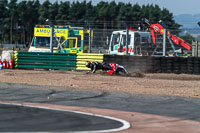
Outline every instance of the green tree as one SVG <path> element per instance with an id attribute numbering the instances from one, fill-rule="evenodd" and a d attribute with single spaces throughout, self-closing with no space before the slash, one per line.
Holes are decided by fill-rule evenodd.
<path id="1" fill-rule="evenodd" d="M 0 3 L 0 43 L 5 41 L 6 39 L 5 40 L 6 28 L 5 30 L 7 15 L 8 17 L 8 12 L 7 8 L 8 2 L 7 0 L 1 0 Z"/>
<path id="2" fill-rule="evenodd" d="M 96 16 L 97 12 L 95 8 L 95 6 L 93 6 L 91 1 L 87 3 L 85 8 L 86 12 L 85 13 L 85 18 L 84 16 L 85 20 L 95 21 L 97 19 Z"/>
<path id="3" fill-rule="evenodd" d="M 55 18 L 57 23 L 66 22 L 69 18 L 69 12 L 70 6 L 70 2 L 62 2 L 61 0 L 59 7 L 58 8 L 58 12 L 56 16 L 56 18 Z"/>
<path id="4" fill-rule="evenodd" d="M 26 39 L 26 43 L 29 43 L 31 41 L 33 33 L 33 29 L 37 21 L 38 23 L 38 20 L 37 20 L 39 16 L 39 15 L 36 9 L 40 9 L 38 7 L 38 2 L 36 1 L 37 2 L 33 1 L 28 1 L 27 4 L 27 8 L 26 15 L 28 16 L 27 19 L 25 27 L 26 26 L 27 35 Z"/>
<path id="5" fill-rule="evenodd" d="M 131 15 L 132 17 L 130 21 L 132 22 L 129 23 L 129 27 L 134 29 L 138 29 L 138 27 L 141 22 L 140 23 L 141 19 L 141 11 L 142 13 L 141 8 L 138 4 L 134 4 L 136 5 L 133 5 L 131 11 Z"/>
<path id="6" fill-rule="evenodd" d="M 53 21 L 57 20 L 56 19 L 56 17 L 58 13 L 59 6 L 58 2 L 56 2 L 52 4 L 50 9 L 49 10 L 50 15 L 49 13 L 49 19 Z"/>
<path id="7" fill-rule="evenodd" d="M 97 4 L 97 5 L 99 21 L 103 20 L 103 27 L 100 28 L 106 29 L 107 27 L 107 20 L 109 20 L 109 15 L 108 8 L 109 10 L 108 2 L 106 2 L 102 1 Z"/>
<path id="8" fill-rule="evenodd" d="M 123 2 L 119 2 L 117 6 L 118 11 L 118 15 L 116 16 L 117 24 L 118 25 L 116 25 L 118 29 L 121 29 L 123 27 L 124 29 L 124 26 L 122 22 L 125 21 L 126 21 L 124 16 L 123 16 L 126 9 L 125 8 L 125 4 Z"/>
<path id="9" fill-rule="evenodd" d="M 77 23 L 75 24 L 78 25 L 83 24 L 85 20 L 84 19 L 84 18 L 86 14 L 86 1 L 81 2 L 81 3 L 78 1 L 74 2 L 71 4 L 71 7 L 69 11 L 70 15 L 70 19 L 72 23 L 71 24 Z"/>
<path id="10" fill-rule="evenodd" d="M 160 17 L 161 10 L 158 5 L 155 5 L 155 7 L 152 3 L 149 7 L 149 20 L 153 22 L 158 22 L 159 21 L 161 16 Z"/>
<path id="11" fill-rule="evenodd" d="M 52 4 L 48 1 L 50 0 L 47 0 L 40 6 L 39 11 L 39 23 L 43 24 L 47 23 L 45 22 L 47 18 L 48 20 L 50 17 L 50 9 Z"/>
<path id="12" fill-rule="evenodd" d="M 131 11 L 132 15 L 132 21 L 139 21 L 141 18 L 141 11 L 142 13 L 141 7 L 137 4 L 136 4 L 134 5 L 133 6 Z"/>
<path id="13" fill-rule="evenodd" d="M 10 28 L 10 41 L 8 42 L 13 43 L 13 36 L 14 22 L 18 21 L 16 20 L 17 18 L 17 9 L 16 11 L 17 7 L 17 0 L 10 0 L 10 3 L 8 3 L 9 14 L 10 18 L 9 16 Z"/>
<path id="14" fill-rule="evenodd" d="M 21 33 L 20 38 L 21 38 L 20 42 L 24 44 L 27 42 L 25 41 L 26 39 L 26 34 L 25 30 L 26 24 L 28 20 L 29 16 L 28 18 L 27 9 L 27 2 L 25 1 L 23 1 L 19 3 L 17 8 L 19 17 L 19 24 Z"/>
<path id="15" fill-rule="evenodd" d="M 114 22 L 116 21 L 116 17 L 118 13 L 117 5 L 115 1 L 112 1 L 109 5 L 108 9 L 110 21 L 111 21 L 111 27 L 109 28 L 113 29 L 117 27 L 115 25 Z"/>
<path id="16" fill-rule="evenodd" d="M 19 20 L 19 26 L 18 30 L 20 31 L 21 35 L 19 35 L 20 37 L 20 42 L 24 44 L 26 44 L 30 43 L 31 40 L 33 35 L 33 28 L 38 22 L 38 20 L 39 16 L 38 11 L 40 4 L 38 0 L 34 1 L 23 1 L 18 4 L 18 9 L 17 7 L 19 17 L 18 22 Z"/>
<path id="17" fill-rule="evenodd" d="M 40 16 L 39 12 L 40 4 L 39 0 L 35 0 L 33 4 L 32 2 L 32 21 L 33 25 L 32 23 L 33 26 L 37 24 L 39 24 L 39 14 Z"/>

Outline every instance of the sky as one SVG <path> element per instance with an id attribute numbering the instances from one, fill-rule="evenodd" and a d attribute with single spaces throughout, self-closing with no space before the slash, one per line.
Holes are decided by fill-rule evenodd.
<path id="1" fill-rule="evenodd" d="M 160 8 L 166 8 L 175 15 L 184 14 L 200 14 L 200 0 L 114 0 L 117 2 L 123 2 L 127 3 L 129 2 L 133 4 L 134 4 L 138 3 L 139 5 L 150 4 L 155 4 L 159 5 Z M 60 2 L 61 1 L 74 1 L 72 0 L 48 0 L 53 3 L 56 1 Z M 93 4 L 97 4 L 97 3 L 102 0 L 91 0 Z M 39 1 L 43 2 L 46 0 L 41 0 Z M 74 0 L 77 1 L 84 1 L 82 0 Z M 103 0 L 106 1 L 113 1 L 111 0 Z"/>

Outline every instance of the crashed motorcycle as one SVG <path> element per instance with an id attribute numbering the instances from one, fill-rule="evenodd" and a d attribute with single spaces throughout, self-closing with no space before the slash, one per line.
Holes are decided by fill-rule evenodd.
<path id="1" fill-rule="evenodd" d="M 85 65 L 87 65 L 85 66 L 91 69 L 91 71 L 89 72 L 94 73 L 97 71 L 95 70 L 100 70 L 98 69 L 105 71 L 110 75 L 115 75 L 113 74 L 118 75 L 128 75 L 128 71 L 121 65 L 114 63 L 108 63 L 104 62 L 100 63 L 98 62 L 94 62 L 86 61 Z"/>
<path id="2" fill-rule="evenodd" d="M 128 75 L 129 74 L 127 70 L 121 65 L 114 63 L 109 63 L 109 67 L 108 65 L 109 69 L 108 67 L 107 70 L 106 70 L 109 75 Z"/>

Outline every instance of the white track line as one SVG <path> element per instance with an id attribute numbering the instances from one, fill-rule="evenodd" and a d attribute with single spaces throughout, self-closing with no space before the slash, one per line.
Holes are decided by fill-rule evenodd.
<path id="1" fill-rule="evenodd" d="M 70 131 L 70 133 L 98 133 L 113 132 L 125 130 L 131 127 L 130 123 L 124 120 L 108 116 L 101 115 L 89 113 L 77 111 L 68 110 L 62 109 L 58 109 L 49 107 L 41 106 L 32 105 L 28 105 L 28 103 L 23 104 L 17 103 L 9 103 L 13 101 L 5 102 L 0 101 L 0 104 L 10 105 L 21 106 L 28 107 L 37 108 L 51 110 L 60 111 L 69 112 L 81 114 L 86 115 L 100 117 L 108 119 L 117 121 L 122 123 L 123 125 L 122 127 L 113 129 L 103 130 L 87 131 Z"/>

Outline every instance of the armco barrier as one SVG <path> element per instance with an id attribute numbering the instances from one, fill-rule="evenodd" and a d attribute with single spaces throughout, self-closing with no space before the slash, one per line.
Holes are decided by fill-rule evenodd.
<path id="1" fill-rule="evenodd" d="M 76 70 L 76 60 L 77 54 L 67 53 L 56 53 L 38 52 L 31 52 L 19 51 L 15 51 L 14 58 L 15 56 L 15 68 L 28 68 L 35 69 L 33 68 L 51 69 L 65 69 Z"/>
<path id="2" fill-rule="evenodd" d="M 77 63 L 76 70 L 91 70 L 85 66 L 85 62 L 88 61 L 94 62 L 95 61 L 99 62 L 103 62 L 103 54 L 94 54 L 85 53 L 81 54 L 77 54 Z"/>

